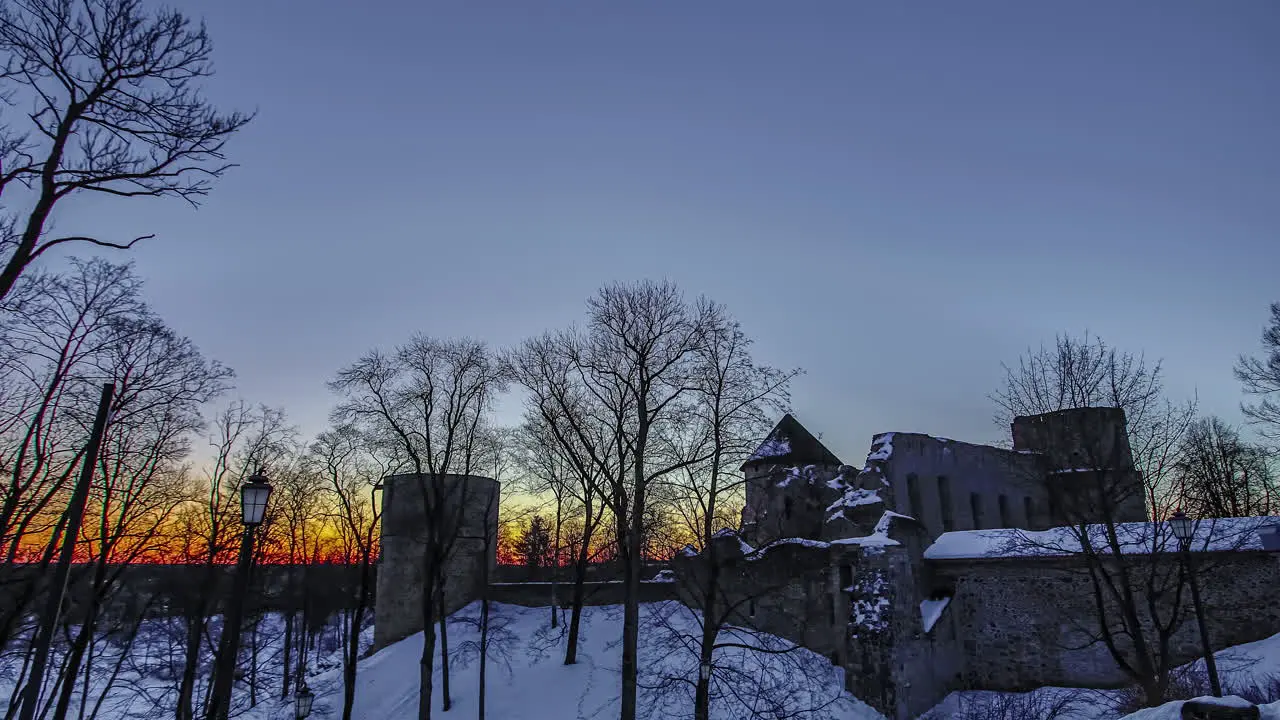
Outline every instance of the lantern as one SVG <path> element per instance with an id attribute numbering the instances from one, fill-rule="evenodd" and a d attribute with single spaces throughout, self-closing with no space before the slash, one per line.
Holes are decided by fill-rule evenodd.
<path id="1" fill-rule="evenodd" d="M 295 694 L 295 717 L 299 720 L 309 717 L 314 699 L 314 695 L 304 682 Z"/>
<path id="2" fill-rule="evenodd" d="M 1173 514 L 1169 521 L 1174 536 L 1182 543 L 1187 543 L 1191 540 L 1193 532 L 1193 521 L 1180 509 Z"/>
<path id="3" fill-rule="evenodd" d="M 272 488 L 265 477 L 255 472 L 241 488 L 242 520 L 246 526 L 254 527 L 261 524 Z"/>

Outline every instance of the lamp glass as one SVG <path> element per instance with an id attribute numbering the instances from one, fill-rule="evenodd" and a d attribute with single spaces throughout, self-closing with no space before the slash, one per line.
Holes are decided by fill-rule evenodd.
<path id="1" fill-rule="evenodd" d="M 314 698 L 314 694 L 305 685 L 295 693 L 295 717 L 299 720 L 308 717 L 311 711 Z"/>
<path id="2" fill-rule="evenodd" d="M 273 488 L 262 475 L 254 475 L 241 487 L 242 515 L 242 522 L 248 526 L 257 526 L 262 522 L 269 497 Z"/>
<path id="3" fill-rule="evenodd" d="M 1193 522 L 1183 511 L 1179 510 L 1170 518 L 1169 523 L 1174 535 L 1179 540 L 1185 542 L 1191 539 L 1193 531 Z"/>

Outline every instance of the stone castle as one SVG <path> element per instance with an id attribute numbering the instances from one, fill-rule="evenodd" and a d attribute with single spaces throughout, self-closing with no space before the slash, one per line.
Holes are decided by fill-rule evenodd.
<path id="1" fill-rule="evenodd" d="M 1112 408 L 1087 408 L 1014 419 L 1009 450 L 901 431 L 876 435 L 861 469 L 844 464 L 790 414 L 784 417 L 742 467 L 747 483 L 741 526 L 716 535 L 717 555 L 727 568 L 718 581 L 735 623 L 776 635 L 823 654 L 843 669 L 847 690 L 895 720 L 917 717 L 956 689 L 1027 690 L 1043 686 L 1118 687 L 1129 682 L 1088 624 L 1096 616 L 1090 584 L 1077 554 L 1029 551 L 1017 538 L 1051 536 L 1061 524 L 1093 521 L 1089 514 L 1106 502 L 1113 520 L 1148 528 L 1144 484 L 1134 465 L 1123 411 Z M 1218 648 L 1263 638 L 1280 631 L 1280 553 L 1264 550 L 1254 530 L 1277 519 L 1259 519 L 1238 543 L 1201 548 L 1202 581 L 1212 644 Z M 399 599 L 411 583 L 412 552 L 404 537 L 413 522 L 409 513 L 387 528 L 396 552 L 383 558 L 376 612 L 380 645 L 421 629 L 420 613 Z M 671 561 L 677 582 L 666 584 L 675 598 L 696 606 L 688 588 L 697 587 L 703 566 L 688 547 Z M 1200 656 L 1200 644 L 1193 623 L 1184 623 L 1173 636 L 1172 649 L 1180 664 Z M 457 586 L 478 594 L 478 567 L 493 560 L 473 548 L 459 566 Z M 491 588 L 490 597 L 510 601 L 541 598 L 506 585 Z M 1088 479 L 1105 472 L 1110 490 L 1100 499 Z M 455 604 L 477 596 L 460 591 Z"/>

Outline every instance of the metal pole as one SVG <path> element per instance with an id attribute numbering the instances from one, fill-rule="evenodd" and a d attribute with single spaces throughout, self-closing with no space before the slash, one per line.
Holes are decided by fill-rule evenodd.
<path id="1" fill-rule="evenodd" d="M 53 637 L 64 597 L 77 539 L 82 523 L 92 478 L 108 419 L 109 411 L 115 388 L 114 383 L 103 384 L 100 400 L 78 480 L 67 510 L 68 518 L 57 563 L 35 643 L 30 675 L 22 696 L 19 720 L 32 720 L 35 716 L 43 684 Z"/>
<path id="2" fill-rule="evenodd" d="M 1184 546 L 1183 552 L 1187 565 L 1190 587 L 1202 646 L 1202 650 L 1211 687 L 1212 692 L 1215 697 L 1222 697 L 1222 690 L 1217 671 L 1214 655 L 1210 645 L 1209 637 L 1191 553 L 1188 546 Z"/>
<path id="3" fill-rule="evenodd" d="M 213 687 L 206 712 L 206 720 L 225 720 L 229 716 L 230 702 L 238 652 L 245 599 L 249 576 L 249 567 L 253 555 L 255 526 L 246 526 L 242 538 L 231 598 L 225 616 L 224 626 L 220 638 L 213 679 Z"/>

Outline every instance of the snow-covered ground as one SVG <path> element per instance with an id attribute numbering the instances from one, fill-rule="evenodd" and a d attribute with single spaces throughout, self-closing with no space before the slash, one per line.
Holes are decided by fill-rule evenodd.
<path id="1" fill-rule="evenodd" d="M 616 718 L 619 711 L 621 606 L 585 607 L 577 665 L 563 666 L 563 637 L 548 628 L 549 609 L 492 604 L 491 632 L 496 633 L 490 647 L 486 699 L 486 717 L 505 720 L 572 720 L 576 718 Z M 726 649 L 718 650 L 713 717 L 726 720 L 752 716 L 751 707 L 759 710 L 759 717 L 791 717 L 801 710 L 813 709 L 812 717 L 839 720 L 877 720 L 883 716 L 842 691 L 841 671 L 810 651 L 798 648 L 781 655 Z M 641 606 L 640 701 L 642 718 L 692 717 L 692 681 L 697 675 L 699 665 L 688 641 L 700 631 L 693 612 L 674 601 Z M 421 633 L 385 648 L 361 664 L 354 715 L 355 720 L 411 720 L 416 717 Z M 479 605 L 473 604 L 451 617 L 449 642 L 460 651 L 452 654 L 451 690 L 457 717 L 475 718 L 478 680 L 476 613 Z M 317 696 L 313 717 L 323 719 L 340 717 L 342 690 L 340 671 L 314 677 L 311 682 Z M 260 720 L 284 719 L 288 706 L 258 714 Z M 741 640 L 781 647 L 781 641 L 752 635 Z M 440 697 L 438 657 L 434 693 Z"/>
<path id="2" fill-rule="evenodd" d="M 621 607 L 615 606 L 585 608 L 577 665 L 563 666 L 564 628 L 554 631 L 548 627 L 549 610 L 494 603 L 492 609 L 486 702 L 487 717 L 506 720 L 565 720 L 618 717 Z M 780 654 L 722 647 L 715 656 L 713 717 L 723 720 L 747 717 L 829 718 L 833 720 L 879 720 L 883 716 L 843 691 L 843 673 L 826 659 L 799 647 Z M 170 620 L 146 623 L 127 657 L 108 650 L 95 659 L 86 720 L 170 717 L 181 661 L 174 635 L 179 629 Z M 642 605 L 640 663 L 642 718 L 692 717 L 693 680 L 699 672 L 692 639 L 700 632 L 695 613 L 677 602 Z M 925 716 L 928 720 L 1116 720 L 1126 700 L 1125 692 L 1045 688 L 1026 694 L 979 692 L 954 693 Z M 361 661 L 354 712 L 354 720 L 414 720 L 416 713 L 422 635 L 418 633 Z M 1255 701 L 1270 700 L 1262 709 L 1262 720 L 1280 719 L 1280 639 L 1276 636 L 1225 650 L 1215 656 L 1226 689 Z M 259 632 L 257 704 L 248 708 L 247 676 L 236 686 L 236 716 L 245 720 L 284 720 L 293 718 L 291 699 L 281 699 L 280 654 L 282 634 L 278 617 L 267 617 Z M 450 618 L 452 717 L 475 718 L 478 681 L 476 603 Z M 308 653 L 308 683 L 317 695 L 312 719 L 337 720 L 342 706 L 340 638 L 332 625 Z M 783 650 L 793 646 L 775 637 L 730 630 L 721 640 Z M 0 659 L 0 716 L 5 713 L 19 656 Z M 1127 715 L 1125 720 L 1174 720 L 1180 717 L 1181 701 Z M 1184 667 L 1191 676 L 1204 669 L 1201 662 Z M 438 656 L 434 697 L 441 697 Z M 207 682 L 207 664 L 200 683 Z"/>
<path id="3" fill-rule="evenodd" d="M 549 629 L 549 609 L 492 603 L 487 674 L 486 717 L 500 720 L 565 720 L 618 717 L 619 709 L 622 612 L 621 606 L 585 607 L 576 666 L 563 665 L 564 627 Z M 772 636 L 728 630 L 720 640 L 764 647 L 773 652 L 718 648 L 713 679 L 713 718 L 827 718 L 831 720 L 881 720 L 881 715 L 843 691 L 842 672 L 825 658 Z M 639 661 L 641 718 L 691 717 L 698 664 L 692 639 L 701 633 L 696 614 L 676 601 L 642 605 Z M 145 626 L 93 720 L 171 717 L 181 660 L 169 621 L 156 621 Z M 418 633 L 361 661 L 353 717 L 357 720 L 416 720 L 422 635 Z M 248 708 L 247 676 L 236 684 L 234 715 L 243 720 L 292 720 L 292 698 L 281 699 L 279 618 L 267 617 L 260 633 L 257 703 Z M 439 717 L 476 718 L 478 679 L 478 602 L 449 618 L 452 711 Z M 311 717 L 316 720 L 341 718 L 343 687 L 339 640 L 333 632 L 308 654 L 308 683 L 316 697 Z M 21 658 L 15 655 L 0 663 L 0 717 L 13 690 L 12 677 Z M 90 712 L 114 665 L 110 652 L 95 663 Z M 440 663 L 437 651 L 433 703 L 438 709 L 441 693 Z M 208 671 L 207 657 L 198 694 L 203 693 Z"/>

